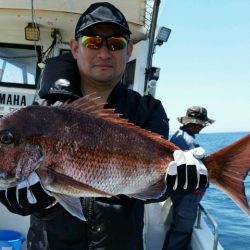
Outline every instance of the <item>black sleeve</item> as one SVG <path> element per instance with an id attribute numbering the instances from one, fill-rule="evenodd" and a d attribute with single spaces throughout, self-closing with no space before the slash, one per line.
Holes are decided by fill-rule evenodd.
<path id="1" fill-rule="evenodd" d="M 167 140 L 168 140 L 169 134 L 169 120 L 165 111 L 160 101 L 156 99 L 153 106 L 151 100 L 151 106 L 146 108 L 150 111 L 147 120 L 146 119 L 143 125 L 143 128 L 157 133 L 161 135 Z M 150 203 L 154 203 L 163 201 L 169 197 L 169 193 L 166 189 L 166 191 L 160 198 L 156 199 L 149 199 L 145 201 L 146 204 Z"/>
<path id="2" fill-rule="evenodd" d="M 154 105 L 150 107 L 145 106 L 144 108 L 149 110 L 147 118 L 142 125 L 143 128 L 159 134 L 161 135 L 166 139 L 168 139 L 169 135 L 169 120 L 163 107 L 160 101 L 159 100 L 155 100 L 154 103 Z"/>
<path id="3" fill-rule="evenodd" d="M 141 96 L 138 92 L 128 89 L 122 84 L 118 84 L 113 90 L 108 100 L 108 104 L 105 108 L 114 108 L 117 113 L 121 114 L 121 117 L 127 119 L 132 123 L 140 127 L 159 134 L 163 136 L 166 139 L 168 139 L 169 133 L 169 126 L 168 122 L 169 120 L 163 107 L 161 101 L 157 100 L 151 95 Z"/>

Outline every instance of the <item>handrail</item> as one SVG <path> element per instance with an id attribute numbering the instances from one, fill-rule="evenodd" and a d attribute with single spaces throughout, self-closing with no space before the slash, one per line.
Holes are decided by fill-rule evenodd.
<path id="1" fill-rule="evenodd" d="M 209 214 L 201 204 L 199 204 L 198 209 L 197 222 L 195 227 L 199 229 L 201 228 L 201 215 L 203 211 L 204 214 L 213 226 L 214 228 L 214 237 L 213 250 L 217 250 L 218 244 L 218 226 L 216 222 L 213 217 Z"/>

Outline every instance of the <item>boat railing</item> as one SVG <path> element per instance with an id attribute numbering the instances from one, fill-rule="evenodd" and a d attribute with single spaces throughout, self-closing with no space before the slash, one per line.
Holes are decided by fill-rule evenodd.
<path id="1" fill-rule="evenodd" d="M 195 227 L 199 229 L 201 229 L 201 220 L 202 212 L 206 217 L 209 222 L 210 222 L 213 227 L 214 242 L 213 243 L 213 250 L 217 250 L 218 246 L 218 226 L 215 220 L 205 209 L 200 203 L 198 207 L 198 212 L 197 219 Z"/>

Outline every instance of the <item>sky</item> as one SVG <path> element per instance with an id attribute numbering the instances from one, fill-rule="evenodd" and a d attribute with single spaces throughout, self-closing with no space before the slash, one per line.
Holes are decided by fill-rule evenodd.
<path id="1" fill-rule="evenodd" d="M 207 109 L 209 118 L 216 120 L 214 124 L 208 126 L 202 130 L 203 133 L 216 132 L 235 132 L 239 131 L 250 132 L 250 13 L 250 0 L 165 0 L 161 1 L 158 22 L 158 26 L 164 26 L 172 30 L 168 41 L 161 46 L 157 46 L 152 65 L 161 68 L 160 75 L 157 85 L 156 93 L 155 97 L 160 100 L 163 104 L 167 114 L 170 119 L 170 131 L 174 132 L 182 125 L 177 121 L 177 117 L 184 116 L 189 106 L 202 106 Z"/>

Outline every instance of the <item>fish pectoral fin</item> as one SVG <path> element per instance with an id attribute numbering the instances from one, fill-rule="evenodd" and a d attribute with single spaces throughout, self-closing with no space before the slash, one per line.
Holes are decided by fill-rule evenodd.
<path id="1" fill-rule="evenodd" d="M 166 189 L 165 181 L 166 180 L 162 179 L 161 180 L 148 187 L 146 187 L 148 188 L 140 191 L 140 192 L 127 195 L 130 197 L 142 200 L 152 199 L 156 199 L 159 198 L 165 193 Z"/>
<path id="2" fill-rule="evenodd" d="M 57 193 L 52 193 L 53 197 L 55 197 L 58 202 L 72 215 L 77 217 L 78 218 L 83 221 L 87 221 L 86 220 L 84 216 L 82 207 L 81 203 L 80 198 L 73 197 Z"/>

